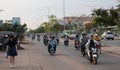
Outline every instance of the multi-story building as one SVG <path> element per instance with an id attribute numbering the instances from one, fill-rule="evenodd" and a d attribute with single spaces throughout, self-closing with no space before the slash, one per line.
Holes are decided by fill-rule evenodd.
<path id="1" fill-rule="evenodd" d="M 84 24 L 92 22 L 93 18 L 94 17 L 65 17 L 63 20 L 67 21 L 68 23 L 71 22 L 71 24 L 79 24 L 84 25 Z"/>

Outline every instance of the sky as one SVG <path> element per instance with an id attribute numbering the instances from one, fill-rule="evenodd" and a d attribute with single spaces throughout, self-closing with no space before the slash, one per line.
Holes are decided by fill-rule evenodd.
<path id="1" fill-rule="evenodd" d="M 42 21 L 43 22 L 48 20 L 47 16 L 52 14 L 57 16 L 58 18 L 62 18 L 63 16 L 63 0 L 0 0 L 0 9 L 4 9 L 2 10 L 4 11 L 0 12 L 0 19 L 6 20 L 5 19 L 11 20 L 13 16 L 14 17 L 19 17 L 21 18 L 21 22 L 22 24 L 25 23 L 27 24 L 28 29 L 33 29 L 38 28 Z M 79 16 L 83 14 L 87 14 L 87 15 L 91 14 L 92 10 L 98 8 L 103 8 L 108 9 L 112 7 L 112 6 L 114 7 L 118 4 L 118 0 L 64 0 L 65 2 L 65 16 Z"/>

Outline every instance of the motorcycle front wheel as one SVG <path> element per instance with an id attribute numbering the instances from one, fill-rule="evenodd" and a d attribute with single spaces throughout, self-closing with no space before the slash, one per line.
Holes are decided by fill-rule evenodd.
<path id="1" fill-rule="evenodd" d="M 97 62 L 97 57 L 94 57 L 93 60 L 93 62 L 96 66 Z"/>
<path id="2" fill-rule="evenodd" d="M 51 50 L 50 53 L 51 56 L 54 56 L 54 50 Z"/>

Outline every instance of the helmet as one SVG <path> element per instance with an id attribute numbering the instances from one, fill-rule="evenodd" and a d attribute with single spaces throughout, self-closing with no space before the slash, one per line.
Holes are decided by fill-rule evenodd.
<path id="1" fill-rule="evenodd" d="M 51 38 L 54 38 L 54 35 L 52 33 Z"/>
<path id="2" fill-rule="evenodd" d="M 98 36 L 98 34 L 95 34 L 95 36 Z"/>
<path id="3" fill-rule="evenodd" d="M 5 37 L 8 37 L 8 35 L 5 35 Z"/>
<path id="4" fill-rule="evenodd" d="M 95 36 L 91 34 L 90 37 L 94 37 Z"/>
<path id="5" fill-rule="evenodd" d="M 86 33 L 84 32 L 82 32 L 82 35 L 86 35 Z"/>

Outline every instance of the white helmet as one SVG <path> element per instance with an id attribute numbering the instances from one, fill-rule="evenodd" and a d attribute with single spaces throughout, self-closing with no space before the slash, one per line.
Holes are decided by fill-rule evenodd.
<path id="1" fill-rule="evenodd" d="M 95 36 L 98 36 L 98 34 L 95 34 Z"/>
<path id="2" fill-rule="evenodd" d="M 5 37 L 8 37 L 8 35 L 5 35 Z"/>

